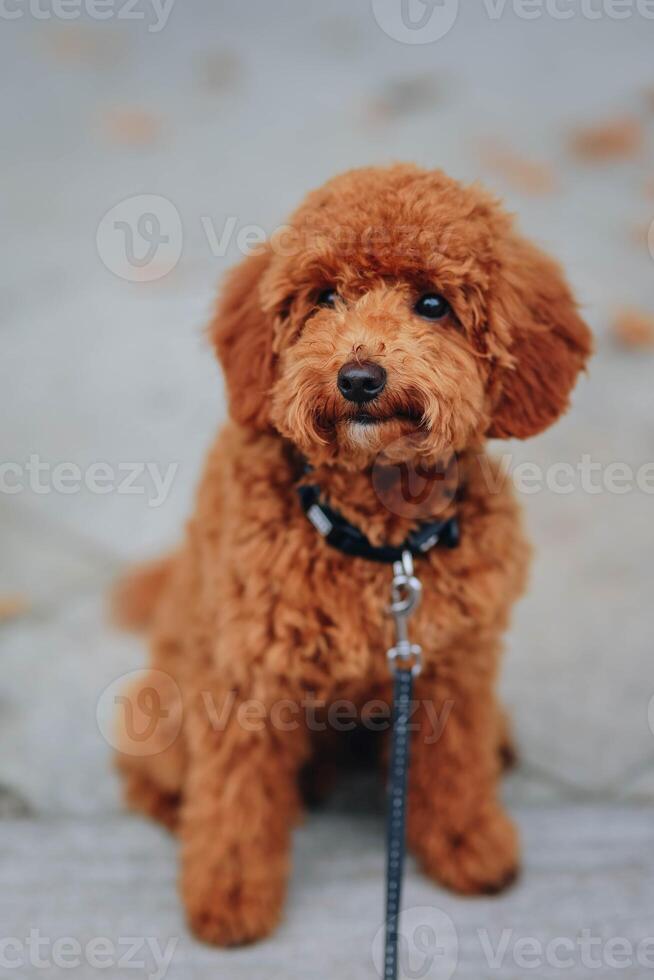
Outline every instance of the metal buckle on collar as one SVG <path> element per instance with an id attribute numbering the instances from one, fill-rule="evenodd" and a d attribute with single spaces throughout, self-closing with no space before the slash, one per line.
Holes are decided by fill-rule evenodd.
<path id="1" fill-rule="evenodd" d="M 388 660 L 395 671 L 410 669 L 414 676 L 420 673 L 422 649 L 418 644 L 411 643 L 408 634 L 408 619 L 419 604 L 422 592 L 422 585 L 414 573 L 413 559 L 410 551 L 404 550 L 400 561 L 393 562 L 393 577 L 391 589 L 391 604 L 389 610 L 395 622 L 396 643 L 387 653 Z"/>
<path id="2" fill-rule="evenodd" d="M 330 534 L 333 529 L 333 524 L 322 508 L 316 502 L 310 506 L 306 512 L 308 518 L 321 536 L 325 537 Z"/>

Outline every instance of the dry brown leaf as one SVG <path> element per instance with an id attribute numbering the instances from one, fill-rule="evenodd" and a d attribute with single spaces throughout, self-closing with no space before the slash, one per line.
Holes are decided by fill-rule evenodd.
<path id="1" fill-rule="evenodd" d="M 104 121 L 105 129 L 111 141 L 122 145 L 143 146 L 152 144 L 159 138 L 161 129 L 160 121 L 150 113 L 139 108 L 117 108 L 109 111 L 105 116 Z"/>
<path id="2" fill-rule="evenodd" d="M 621 346 L 630 349 L 648 349 L 654 347 L 654 315 L 632 308 L 624 308 L 616 314 L 611 325 L 612 332 L 615 339 Z"/>
<path id="3" fill-rule="evenodd" d="M 72 24 L 65 26 L 60 26 L 46 34 L 46 41 L 53 55 L 61 62 L 91 65 L 102 67 L 113 63 L 121 57 L 124 52 L 124 41 L 119 35 L 106 29 L 101 32 L 79 24 Z"/>
<path id="4" fill-rule="evenodd" d="M 230 89 L 237 83 L 242 73 L 242 61 L 237 53 L 228 49 L 224 49 L 205 53 L 199 60 L 198 65 L 200 79 L 205 88 L 215 91 Z"/>
<path id="5" fill-rule="evenodd" d="M 4 597 L 0 596 L 0 623 L 17 617 L 25 613 L 28 608 L 28 603 L 25 597 L 18 595 L 9 595 Z"/>
<path id="6" fill-rule="evenodd" d="M 549 165 L 525 159 L 510 148 L 497 142 L 490 142 L 483 145 L 480 150 L 482 162 L 491 169 L 499 173 L 512 186 L 517 190 L 534 195 L 551 193 L 556 189 L 557 183 L 553 170 Z"/>
<path id="7" fill-rule="evenodd" d="M 442 96 L 441 84 L 429 73 L 388 80 L 383 84 L 378 95 L 372 99 L 367 108 L 367 114 L 373 122 L 384 122 L 408 116 L 432 108 L 440 103 Z"/>
<path id="8" fill-rule="evenodd" d="M 633 157 L 642 149 L 644 138 L 643 126 L 640 121 L 632 117 L 625 116 L 615 118 L 606 122 L 587 127 L 579 127 L 571 134 L 571 148 L 579 158 L 589 162 L 595 162 Z"/>

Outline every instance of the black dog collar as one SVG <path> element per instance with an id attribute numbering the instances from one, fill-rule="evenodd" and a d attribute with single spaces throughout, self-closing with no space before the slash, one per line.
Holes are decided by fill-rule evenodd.
<path id="1" fill-rule="evenodd" d="M 361 530 L 349 522 L 338 512 L 320 500 L 320 487 L 316 485 L 299 485 L 297 490 L 302 508 L 312 524 L 329 545 L 352 557 L 360 557 L 380 563 L 391 563 L 401 560 L 403 552 L 408 551 L 415 556 L 424 555 L 434 547 L 439 545 L 452 549 L 459 545 L 459 525 L 456 515 L 447 520 L 421 523 L 415 531 L 411 532 L 402 544 L 398 546 L 387 545 L 377 546 L 373 545 Z"/>

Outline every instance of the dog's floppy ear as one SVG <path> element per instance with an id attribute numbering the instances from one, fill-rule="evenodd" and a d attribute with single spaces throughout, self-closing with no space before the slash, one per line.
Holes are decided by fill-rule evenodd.
<path id="1" fill-rule="evenodd" d="M 271 315 L 262 309 L 260 283 L 270 261 L 270 250 L 267 246 L 248 256 L 228 274 L 221 290 L 214 318 L 209 327 L 210 337 L 223 367 L 226 381 L 230 413 L 234 419 L 243 425 L 262 430 L 269 428 L 269 392 L 273 379 L 273 325 Z"/>
<path id="2" fill-rule="evenodd" d="M 589 329 L 579 315 L 574 298 L 559 266 L 551 259 L 525 240 L 511 234 L 506 240 L 498 277 L 491 300 L 490 320 L 495 340 L 499 345 L 497 364 L 491 391 L 491 424 L 486 435 L 498 438 L 526 438 L 547 429 L 566 409 L 578 374 L 592 351 L 592 339 Z"/>

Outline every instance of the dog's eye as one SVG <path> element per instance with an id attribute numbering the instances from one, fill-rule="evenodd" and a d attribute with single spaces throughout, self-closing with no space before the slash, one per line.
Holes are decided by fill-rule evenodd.
<path id="1" fill-rule="evenodd" d="M 414 308 L 416 313 L 423 318 L 431 320 L 439 320 L 446 316 L 450 311 L 450 306 L 446 299 L 441 295 L 434 293 L 426 293 L 416 303 Z"/>
<path id="2" fill-rule="evenodd" d="M 317 297 L 317 304 L 320 306 L 333 308 L 339 295 L 334 288 L 330 287 L 323 290 Z"/>

